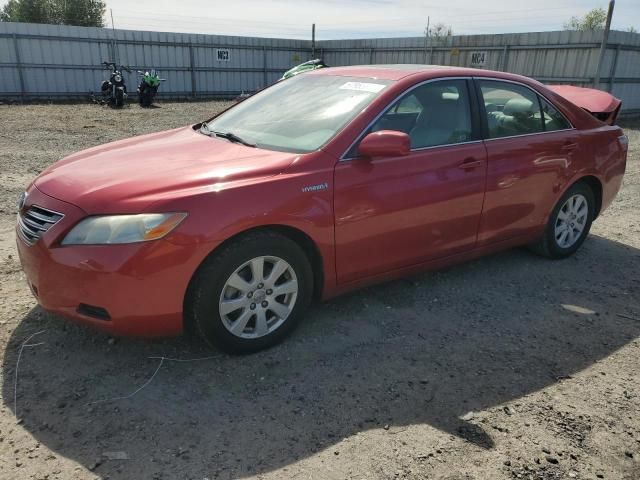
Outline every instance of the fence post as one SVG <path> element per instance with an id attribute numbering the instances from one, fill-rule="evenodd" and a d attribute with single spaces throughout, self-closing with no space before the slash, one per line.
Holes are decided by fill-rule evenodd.
<path id="1" fill-rule="evenodd" d="M 267 53 L 266 46 L 262 45 L 263 57 L 263 88 L 267 88 Z"/>
<path id="2" fill-rule="evenodd" d="M 189 68 L 191 80 L 191 94 L 192 98 L 195 98 L 197 93 L 196 75 L 195 66 L 195 59 L 194 48 L 192 44 L 188 44 L 190 64 L 189 62 Z"/>
<path id="3" fill-rule="evenodd" d="M 17 36 L 15 33 L 12 35 L 14 46 L 15 55 L 16 61 L 16 68 L 18 73 L 20 88 L 20 95 L 21 103 L 24 103 L 25 93 L 26 95 L 24 78 L 23 71 L 18 42 Z"/>
<path id="4" fill-rule="evenodd" d="M 621 48 L 621 44 L 617 44 L 613 59 L 609 77 L 609 82 L 607 91 L 612 92 L 616 73 L 618 60 Z"/>
<path id="5" fill-rule="evenodd" d="M 599 86 L 601 75 L 601 71 L 605 56 L 606 52 L 610 29 L 613 12 L 615 4 L 615 0 L 610 0 L 609 5 L 605 28 L 603 34 L 599 54 L 598 61 L 594 78 L 593 83 L 594 88 L 598 88 Z"/>
<path id="6" fill-rule="evenodd" d="M 372 48 L 370 48 L 369 53 L 369 64 L 372 65 L 373 63 L 374 53 L 374 49 Z"/>
<path id="7" fill-rule="evenodd" d="M 503 49 L 502 61 L 501 70 L 503 71 L 507 71 L 508 63 L 509 45 L 505 45 Z"/>

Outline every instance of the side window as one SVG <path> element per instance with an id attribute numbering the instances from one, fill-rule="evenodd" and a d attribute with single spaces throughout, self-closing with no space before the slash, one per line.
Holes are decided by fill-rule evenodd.
<path id="1" fill-rule="evenodd" d="M 498 81 L 481 80 L 479 83 L 485 107 L 489 138 L 496 138 L 542 132 L 544 128 L 538 95 L 528 88 L 519 85 Z"/>
<path id="2" fill-rule="evenodd" d="M 458 143 L 472 140 L 472 125 L 469 96 L 466 80 L 443 80 L 427 83 L 414 89 L 395 103 L 371 128 L 368 132 L 383 130 L 395 130 L 405 132 L 411 137 L 411 149 Z"/>
<path id="3" fill-rule="evenodd" d="M 540 101 L 542 106 L 542 113 L 544 121 L 544 125 L 545 131 L 551 131 L 567 129 L 572 128 L 564 116 L 552 105 L 547 101 L 544 98 L 540 97 Z"/>

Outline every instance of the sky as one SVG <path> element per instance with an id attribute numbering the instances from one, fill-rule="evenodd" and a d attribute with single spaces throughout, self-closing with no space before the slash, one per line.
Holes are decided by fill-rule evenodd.
<path id="1" fill-rule="evenodd" d="M 448 0 L 444 2 L 413 0 L 184 0 L 177 1 L 162 0 L 107 0 L 107 25 L 111 26 L 110 10 L 112 10 L 115 27 L 125 29 L 307 39 L 311 36 L 311 24 L 316 23 L 316 38 L 320 40 L 352 38 L 423 36 L 429 16 L 431 25 L 442 22 L 452 27 L 454 34 L 477 34 L 561 30 L 564 22 L 574 15 L 581 16 L 593 8 L 600 7 L 607 8 L 607 0 L 509 0 Z M 617 0 L 612 25 L 612 29 L 625 30 L 633 25 L 640 32 L 640 0 Z M 0 5 L 5 4 L 7 0 L 0 0 Z"/>

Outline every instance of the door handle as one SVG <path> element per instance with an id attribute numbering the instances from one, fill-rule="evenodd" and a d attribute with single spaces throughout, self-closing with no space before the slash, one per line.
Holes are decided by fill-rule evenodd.
<path id="1" fill-rule="evenodd" d="M 464 160 L 459 166 L 459 168 L 466 170 L 471 169 L 478 167 L 482 165 L 482 161 L 477 159 L 473 157 L 469 157 Z"/>
<path id="2" fill-rule="evenodd" d="M 577 143 L 573 143 L 567 142 L 562 146 L 562 150 L 567 151 L 571 151 L 575 150 L 578 146 L 578 144 Z"/>

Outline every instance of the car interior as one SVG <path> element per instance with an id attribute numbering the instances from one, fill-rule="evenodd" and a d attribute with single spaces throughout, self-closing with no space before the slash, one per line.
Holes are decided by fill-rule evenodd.
<path id="1" fill-rule="evenodd" d="M 410 136 L 412 149 L 465 142 L 472 140 L 472 127 L 467 89 L 463 81 L 429 83 L 417 88 L 409 94 L 398 101 L 373 125 L 367 133 L 383 130 L 402 131 Z M 497 138 L 570 128 L 569 123 L 552 105 L 532 91 L 520 85 L 508 85 L 503 82 L 481 81 L 481 90 L 485 108 L 489 138 Z"/>
<path id="2" fill-rule="evenodd" d="M 370 131 L 389 130 L 403 131 L 411 136 L 411 148 L 418 148 L 464 142 L 472 139 L 472 132 L 470 111 L 466 88 L 453 83 L 442 84 L 435 83 L 416 88 L 411 94 L 400 100 L 379 119 Z"/>
<path id="3" fill-rule="evenodd" d="M 497 82 L 481 82 L 481 89 L 487 115 L 487 124 L 490 138 L 494 138 L 557 130 L 568 128 L 568 123 L 560 113 L 546 101 L 530 90 L 518 85 L 502 86 Z"/>

